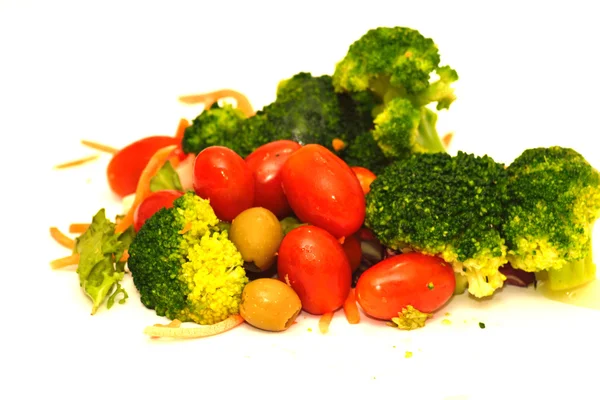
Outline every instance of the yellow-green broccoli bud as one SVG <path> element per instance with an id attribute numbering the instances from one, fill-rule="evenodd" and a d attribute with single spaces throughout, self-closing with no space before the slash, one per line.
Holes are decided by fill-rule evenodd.
<path id="1" fill-rule="evenodd" d="M 142 303 L 147 307 L 155 310 L 158 315 L 182 321 L 191 321 L 201 324 L 213 324 L 224 320 L 231 315 L 238 313 L 243 289 L 248 281 L 243 266 L 243 258 L 220 223 L 208 201 L 201 198 L 191 191 L 174 201 L 173 208 L 161 209 L 146 221 L 131 244 L 128 264 L 136 287 L 140 293 Z"/>

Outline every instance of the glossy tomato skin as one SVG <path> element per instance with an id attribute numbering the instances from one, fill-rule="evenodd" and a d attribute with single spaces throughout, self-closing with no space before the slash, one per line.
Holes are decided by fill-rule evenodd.
<path id="1" fill-rule="evenodd" d="M 370 190 L 370 186 L 372 182 L 376 179 L 376 175 L 373 172 L 366 168 L 357 166 L 350 167 L 357 177 L 359 181 L 364 194 L 366 195 Z"/>
<path id="2" fill-rule="evenodd" d="M 293 152 L 301 148 L 299 143 L 289 140 L 279 140 L 261 146 L 248 156 L 246 158 L 246 163 L 253 172 L 255 183 L 255 195 L 254 206 L 268 209 L 280 219 L 290 216 L 292 212 L 281 185 L 281 171 L 285 162 Z"/>
<path id="3" fill-rule="evenodd" d="M 160 190 L 151 194 L 142 201 L 136 209 L 134 213 L 134 228 L 136 232 L 140 230 L 145 221 L 162 208 L 171 208 L 175 200 L 183 195 L 185 193 L 175 190 Z"/>
<path id="4" fill-rule="evenodd" d="M 279 279 L 289 284 L 299 296 L 304 310 L 312 314 L 320 315 L 336 310 L 341 307 L 349 292 L 351 283 L 351 272 L 348 260 L 340 243 L 330 234 L 322 228 L 308 225 L 304 225 L 294 229 L 285 236 L 279 248 L 277 266 Z"/>
<path id="5" fill-rule="evenodd" d="M 111 159 L 107 168 L 107 177 L 109 186 L 116 195 L 123 197 L 136 191 L 138 181 L 143 171 L 151 157 L 160 149 L 167 146 L 174 145 L 180 146 L 180 139 L 168 136 L 151 136 L 136 141 L 126 146 L 117 152 Z M 175 153 L 182 161 L 186 156 L 179 147 Z"/>
<path id="6" fill-rule="evenodd" d="M 337 238 L 346 237 L 356 232 L 363 225 L 365 214 L 365 197 L 357 177 L 346 163 L 325 147 L 315 144 L 309 144 L 296 151 L 288 158 L 282 170 L 282 187 L 292 209 L 298 218 L 302 221 L 325 229 Z"/>
<path id="7" fill-rule="evenodd" d="M 238 214 L 252 206 L 254 202 L 254 180 L 252 172 L 244 160 L 235 152 L 227 147 L 219 146 L 212 146 L 204 149 L 197 155 L 194 164 L 193 186 L 196 194 L 205 199 L 209 199 L 210 203 L 218 218 L 225 221 L 232 221 Z"/>
<path id="8" fill-rule="evenodd" d="M 397 255 L 386 259 L 366 270 L 359 279 L 356 285 L 356 292 L 357 300 L 364 312 L 372 317 L 385 320 L 397 317 L 400 311 L 409 305 L 422 312 L 430 313 L 438 309 L 446 303 L 452 295 L 455 287 L 455 279 L 452 267 L 440 258 L 414 252 Z"/>

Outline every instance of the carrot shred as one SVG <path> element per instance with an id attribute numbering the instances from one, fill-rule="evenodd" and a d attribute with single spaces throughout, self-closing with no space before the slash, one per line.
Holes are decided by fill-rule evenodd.
<path id="1" fill-rule="evenodd" d="M 343 150 L 346 146 L 346 143 L 342 140 L 338 138 L 336 138 L 332 140 L 332 146 L 335 151 L 339 151 Z"/>
<path id="2" fill-rule="evenodd" d="M 333 312 L 329 312 L 327 313 L 322 315 L 320 319 L 319 320 L 319 329 L 322 334 L 324 334 L 328 333 L 330 324 L 332 320 L 333 316 Z"/>
<path id="3" fill-rule="evenodd" d="M 137 185 L 134 201 L 127 213 L 117 224 L 114 232 L 119 233 L 124 232 L 127 228 L 133 224 L 133 218 L 135 211 L 141 202 L 151 193 L 150 188 L 150 181 L 165 163 L 167 161 L 172 158 L 172 153 L 177 147 L 177 145 L 169 145 L 158 150 L 151 158 L 142 172 Z"/>
<path id="4" fill-rule="evenodd" d="M 79 254 L 72 254 L 72 255 L 54 260 L 50 262 L 52 269 L 58 269 L 77 264 L 79 263 L 79 258 L 80 258 Z"/>
<path id="5" fill-rule="evenodd" d="M 98 154 L 89 156 L 79 159 L 75 160 L 56 165 L 54 168 L 57 169 L 63 169 L 78 166 L 97 159 L 100 158 Z"/>
<path id="6" fill-rule="evenodd" d="M 69 233 L 83 233 L 87 230 L 90 225 L 89 223 L 73 223 L 69 225 Z"/>
<path id="7" fill-rule="evenodd" d="M 50 227 L 50 234 L 51 236 L 56 242 L 69 249 L 73 249 L 75 245 L 75 241 L 69 237 L 67 236 L 56 227 Z"/>
<path id="8" fill-rule="evenodd" d="M 338 241 L 342 246 L 345 242 L 346 238 L 347 237 L 343 236 L 339 238 Z"/>
<path id="9" fill-rule="evenodd" d="M 179 101 L 188 104 L 193 104 L 204 103 L 204 109 L 207 110 L 215 103 L 219 100 L 225 98 L 234 98 L 237 103 L 237 108 L 241 110 L 247 117 L 253 116 L 255 113 L 253 108 L 246 96 L 239 92 L 228 89 L 224 89 L 201 94 L 179 96 Z"/>
<path id="10" fill-rule="evenodd" d="M 184 234 L 188 232 L 192 228 L 192 224 L 193 223 L 189 222 L 179 231 L 177 232 L 180 234 Z"/>
<path id="11" fill-rule="evenodd" d="M 158 324 L 151 326 L 145 328 L 144 333 L 154 339 L 161 338 L 196 338 L 212 336 L 231 330 L 244 322 L 243 318 L 239 315 L 235 314 L 220 322 L 212 325 L 201 325 L 197 327 L 189 328 L 182 328 L 176 323 L 171 326 L 172 323 L 167 325 L 162 325 Z"/>
<path id="12" fill-rule="evenodd" d="M 360 315 L 357 304 L 356 300 L 355 289 L 352 287 L 343 305 L 343 309 L 347 320 L 350 324 L 358 324 L 360 321 Z"/>
<path id="13" fill-rule="evenodd" d="M 128 260 L 129 256 L 128 250 L 126 249 L 125 249 L 122 256 L 120 260 L 120 262 L 124 262 Z"/>
<path id="14" fill-rule="evenodd" d="M 186 129 L 190 126 L 190 122 L 186 119 L 185 118 L 181 118 L 178 125 L 175 135 L 175 139 L 176 138 L 180 140 L 183 139 L 184 134 Z"/>
<path id="15" fill-rule="evenodd" d="M 453 137 L 453 133 L 448 133 L 442 137 L 442 142 L 444 146 L 444 147 L 448 148 L 449 147 Z"/>
<path id="16" fill-rule="evenodd" d="M 81 144 L 96 150 L 111 154 L 115 154 L 119 151 L 116 148 L 102 144 L 95 142 L 82 139 Z"/>

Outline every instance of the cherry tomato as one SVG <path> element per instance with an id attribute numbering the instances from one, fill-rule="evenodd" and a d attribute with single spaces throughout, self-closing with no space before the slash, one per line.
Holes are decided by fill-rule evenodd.
<path id="1" fill-rule="evenodd" d="M 139 204 L 134 213 L 134 228 L 137 233 L 147 219 L 149 218 L 162 208 L 169 208 L 173 206 L 173 202 L 185 193 L 175 190 L 159 190 L 161 191 L 154 192 L 147 197 Z"/>
<path id="2" fill-rule="evenodd" d="M 364 194 L 366 195 L 370 190 L 370 186 L 372 182 L 376 179 L 376 175 L 373 172 L 366 168 L 357 166 L 351 167 L 351 168 L 356 175 L 359 181 Z"/>
<path id="3" fill-rule="evenodd" d="M 350 265 L 341 244 L 330 234 L 322 228 L 308 225 L 304 225 L 292 230 L 284 237 L 278 252 L 278 278 L 289 284 L 299 296 L 304 310 L 312 314 L 320 315 L 336 310 L 341 307 L 348 295 L 351 283 L 351 272 Z"/>
<path id="4" fill-rule="evenodd" d="M 107 175 L 109 186 L 114 193 L 122 197 L 131 194 L 135 192 L 141 174 L 150 159 L 160 148 L 175 144 L 180 145 L 180 140 L 174 137 L 164 136 L 152 136 L 141 139 L 130 144 L 120 150 L 113 156 L 108 165 L 107 170 Z M 187 156 L 178 148 L 176 153 L 182 161 Z"/>
<path id="5" fill-rule="evenodd" d="M 362 250 L 360 241 L 355 234 L 345 238 L 342 246 L 346 254 L 350 264 L 351 270 L 353 272 L 357 270 L 361 262 L 362 256 Z"/>
<path id="6" fill-rule="evenodd" d="M 325 229 L 337 238 L 346 237 L 356 232 L 363 225 L 365 214 L 365 197 L 357 177 L 346 163 L 325 147 L 315 144 L 308 144 L 291 154 L 282 169 L 282 186 L 291 207 L 298 218 L 302 221 Z"/>
<path id="7" fill-rule="evenodd" d="M 357 300 L 365 313 L 375 318 L 386 320 L 396 317 L 401 310 L 409 305 L 422 312 L 433 312 L 445 304 L 453 294 L 455 286 L 455 279 L 452 267 L 440 258 L 416 253 L 401 254 L 386 259 L 363 272 L 356 285 Z"/>
<path id="8" fill-rule="evenodd" d="M 255 195 L 254 206 L 266 208 L 272 212 L 280 219 L 291 215 L 292 211 L 281 186 L 281 170 L 285 162 L 292 153 L 302 147 L 299 143 L 289 140 L 279 140 L 261 146 L 248 156 L 246 158 L 246 162 L 249 167 L 253 171 L 255 183 Z"/>
<path id="9" fill-rule="evenodd" d="M 254 181 L 252 172 L 243 159 L 235 152 L 227 147 L 219 146 L 212 146 L 204 149 L 197 156 L 194 163 L 194 169 L 193 186 L 196 193 L 204 199 L 209 199 L 210 203 L 218 218 L 225 221 L 231 221 L 241 212 L 253 206 L 254 200 Z"/>

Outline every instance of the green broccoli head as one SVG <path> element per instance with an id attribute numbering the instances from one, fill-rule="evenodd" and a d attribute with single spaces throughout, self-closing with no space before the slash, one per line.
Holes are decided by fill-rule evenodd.
<path id="1" fill-rule="evenodd" d="M 243 265 L 243 259 L 236 247 L 228 238 L 227 231 L 221 230 L 219 221 L 209 203 L 192 192 L 188 192 L 175 201 L 172 208 L 163 208 L 146 221 L 130 245 L 128 264 L 134 283 L 140 294 L 142 303 L 149 309 L 154 309 L 158 315 L 183 321 L 191 321 L 201 324 L 213 324 L 224 320 L 231 315 L 238 313 L 243 289 L 248 281 Z"/>
<path id="2" fill-rule="evenodd" d="M 190 153 L 197 154 L 205 148 L 214 145 L 218 145 L 230 147 L 235 143 L 235 139 L 240 133 L 242 121 L 245 121 L 245 115 L 238 109 L 226 104 L 221 107 L 216 103 L 210 109 L 203 112 L 196 117 L 185 131 L 182 141 L 182 148 L 185 153 Z"/>
<path id="3" fill-rule="evenodd" d="M 502 286 L 505 278 L 497 269 L 506 263 L 506 246 L 500 232 L 503 215 L 503 206 L 506 194 L 506 171 L 503 165 L 486 156 L 480 157 L 462 152 L 453 157 L 445 153 L 425 153 L 415 154 L 404 160 L 397 161 L 385 168 L 373 183 L 367 198 L 367 207 L 365 223 L 386 246 L 399 250 L 410 250 L 439 256 L 452 265 L 456 272 L 466 276 L 469 284 L 469 292 L 477 297 L 489 296 L 498 288 Z"/>
<path id="4" fill-rule="evenodd" d="M 509 178 L 508 193 L 510 200 L 507 206 L 507 217 L 503 230 L 509 249 L 508 258 L 513 267 L 533 272 L 548 270 L 548 279 L 553 289 L 568 289 L 586 282 L 595 277 L 595 267 L 590 256 L 593 224 L 600 215 L 600 174 L 586 161 L 584 157 L 573 149 L 555 146 L 553 147 L 528 149 L 515 159 L 507 169 Z"/>
<path id="5" fill-rule="evenodd" d="M 276 140 L 293 140 L 301 144 L 317 143 L 335 151 L 334 138 L 346 144 L 360 133 L 371 128 L 373 120 L 370 113 L 375 104 L 374 97 L 368 94 L 354 95 L 339 94 L 334 91 L 331 77 L 326 75 L 315 77 L 308 73 L 299 73 L 280 82 L 278 86 L 276 100 L 257 112 L 255 116 L 245 121 L 234 148 L 241 156 L 245 157 L 261 145 Z"/>
<path id="6" fill-rule="evenodd" d="M 438 109 L 449 107 L 454 95 L 450 83 L 458 79 L 457 73 L 448 66 L 440 67 L 440 55 L 436 45 L 432 39 L 424 37 L 419 31 L 404 27 L 381 27 L 370 30 L 351 45 L 345 57 L 337 64 L 333 77 L 333 83 L 337 92 L 349 92 L 372 91 L 385 103 L 394 98 L 399 97 L 409 98 L 418 106 L 438 101 Z M 430 77 L 435 71 L 440 78 L 438 82 L 431 84 Z"/>

